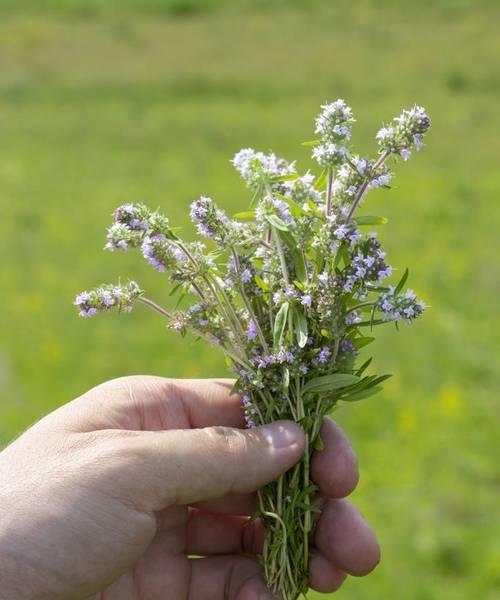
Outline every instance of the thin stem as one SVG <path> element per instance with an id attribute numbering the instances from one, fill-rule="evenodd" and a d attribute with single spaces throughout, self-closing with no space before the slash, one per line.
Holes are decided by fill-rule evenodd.
<path id="1" fill-rule="evenodd" d="M 140 296 L 137 300 L 157 312 L 163 316 L 170 320 L 173 318 L 173 315 L 164 309 L 153 301 L 143 296 Z"/>
<path id="2" fill-rule="evenodd" d="M 244 289 L 244 285 L 242 282 L 239 287 L 240 294 L 247 310 L 256 328 L 257 335 L 262 346 L 264 350 L 268 353 L 269 349 L 261 328 L 256 317 L 249 300 Z M 239 271 L 240 269 L 240 263 L 238 255 L 233 246 L 231 250 L 235 262 L 236 270 Z"/>
<path id="3" fill-rule="evenodd" d="M 332 362 L 331 360 L 332 367 L 334 367 L 336 362 L 339 349 L 340 345 L 340 337 L 337 337 L 336 341 L 335 342 L 334 348 L 332 356 Z"/>
<path id="4" fill-rule="evenodd" d="M 331 214 L 332 204 L 332 197 L 333 175 L 333 171 L 332 167 L 329 167 L 328 170 L 327 194 L 325 209 L 325 216 L 329 216 Z"/>
<path id="5" fill-rule="evenodd" d="M 365 302 L 358 305 L 352 307 L 347 310 L 345 314 L 347 315 L 348 314 L 362 308 L 371 306 L 375 306 L 377 304 L 374 302 Z"/>
<path id="6" fill-rule="evenodd" d="M 289 281 L 289 275 L 284 253 L 282 245 L 280 240 L 279 235 L 275 228 L 276 227 L 271 227 L 277 250 L 285 281 L 288 285 Z"/>
<path id="7" fill-rule="evenodd" d="M 164 309 L 153 301 L 143 296 L 138 298 L 139 301 L 163 316 L 169 320 L 173 319 L 175 316 Z M 225 345 L 221 345 L 224 352 L 235 362 L 246 368 L 251 368 L 251 366 L 242 358 Z M 195 334 L 205 339 L 212 345 L 218 347 L 210 337 L 192 326 L 186 325 L 187 328 Z"/>
<path id="8" fill-rule="evenodd" d="M 349 223 L 352 218 L 354 213 L 362 199 L 367 189 L 369 182 L 367 179 L 362 185 L 356 195 L 346 219 L 346 224 Z M 379 158 L 376 162 L 373 167 L 373 171 L 377 171 L 387 158 L 391 152 L 385 151 Z"/>

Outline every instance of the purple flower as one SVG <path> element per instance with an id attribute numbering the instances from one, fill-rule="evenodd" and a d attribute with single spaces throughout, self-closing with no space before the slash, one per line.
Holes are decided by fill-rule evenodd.
<path id="1" fill-rule="evenodd" d="M 309 307 L 311 307 L 312 301 L 312 297 L 310 294 L 306 294 L 304 295 L 303 295 L 300 301 L 302 305 Z"/>
<path id="2" fill-rule="evenodd" d="M 254 340 L 257 336 L 257 327 L 254 321 L 250 320 L 248 324 L 247 333 L 246 333 L 248 341 L 249 340 Z"/>
<path id="3" fill-rule="evenodd" d="M 247 268 L 242 272 L 241 276 L 241 280 L 243 283 L 247 283 L 251 281 L 252 279 L 252 271 L 248 268 Z"/>
<path id="4" fill-rule="evenodd" d="M 325 364 L 331 354 L 331 352 L 329 348 L 325 346 L 321 350 L 318 357 L 318 363 L 321 364 Z"/>

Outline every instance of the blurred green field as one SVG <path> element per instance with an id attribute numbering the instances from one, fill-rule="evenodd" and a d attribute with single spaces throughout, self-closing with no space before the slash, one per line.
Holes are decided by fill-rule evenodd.
<path id="1" fill-rule="evenodd" d="M 372 193 L 365 212 L 386 215 L 391 223 L 380 233 L 395 267 L 411 269 L 411 284 L 432 307 L 412 329 L 385 330 L 373 350 L 376 371 L 395 373 L 382 395 L 336 413 L 359 453 L 362 477 L 354 499 L 379 532 L 384 561 L 367 580 L 349 579 L 339 597 L 360 600 L 499 600 L 500 581 L 498 431 L 499 329 L 498 325 L 500 194 L 499 146 L 500 66 L 500 3 L 492 1 L 309 1 L 231 2 L 200 0 L 89 1 L 65 0 L 1 0 L 0 17 L 0 444 L 5 443 L 38 417 L 105 379 L 132 373 L 152 373 L 180 377 L 225 376 L 224 360 L 209 349 L 166 332 L 158 319 L 140 308 L 129 316 L 108 316 L 87 322 L 77 320 L 72 303 L 76 291 L 122 276 L 138 279 L 153 297 L 168 304 L 168 287 L 138 256 L 103 253 L 104 231 L 116 204 L 137 200 L 162 207 L 175 222 L 193 232 L 187 220 L 188 204 L 202 192 L 213 197 L 232 213 L 244 209 L 249 197 L 227 160 L 246 145 L 296 158 L 304 169 L 309 165 L 308 150 L 298 144 L 312 137 L 312 122 L 320 103 L 342 96 L 353 106 L 358 120 L 353 141 L 362 153 L 374 150 L 373 132 L 403 107 L 418 102 L 427 108 L 434 122 L 425 150 L 400 167 L 393 191 Z"/>

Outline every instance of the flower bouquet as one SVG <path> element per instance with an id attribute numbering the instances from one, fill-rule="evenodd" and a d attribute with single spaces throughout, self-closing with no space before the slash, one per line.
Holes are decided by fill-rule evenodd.
<path id="1" fill-rule="evenodd" d="M 127 204 L 117 208 L 107 238 L 106 250 L 138 249 L 155 270 L 167 273 L 180 302 L 193 301 L 187 308 L 169 310 L 146 297 L 140 286 L 132 281 L 124 285 L 104 285 L 78 295 L 75 302 L 82 318 L 110 310 L 129 311 L 135 301 L 145 304 L 166 319 L 168 326 L 184 335 L 189 332 L 220 349 L 237 380 L 232 391 L 239 393 L 248 428 L 284 418 L 295 421 L 304 429 L 306 442 L 304 458 L 285 474 L 260 490 L 258 516 L 265 522 L 265 543 L 261 561 L 270 589 L 284 600 L 294 600 L 308 590 L 308 542 L 314 523 L 316 485 L 309 479 L 311 453 L 323 447 L 319 432 L 323 418 L 343 402 L 353 402 L 375 395 L 388 375 L 367 374 L 371 359 L 357 365 L 358 351 L 374 341 L 372 328 L 386 323 L 411 322 L 423 312 L 424 305 L 411 290 L 404 290 L 408 269 L 394 286 L 386 283 L 393 273 L 375 233 L 365 229 L 386 223 L 385 218 L 356 214 L 369 189 L 389 186 L 393 174 L 387 166 L 389 157 L 408 159 L 413 149 L 419 150 L 431 122 L 423 108 L 414 106 L 377 132 L 378 158 L 360 158 L 348 145 L 354 120 L 351 108 L 341 99 L 322 106 L 315 123 L 316 140 L 307 143 L 322 172 L 298 174 L 295 163 L 250 149 L 241 149 L 231 161 L 252 194 L 249 210 L 230 217 L 209 198 L 202 196 L 191 204 L 191 217 L 199 234 L 210 242 L 184 242 L 164 215 L 141 204 Z"/>

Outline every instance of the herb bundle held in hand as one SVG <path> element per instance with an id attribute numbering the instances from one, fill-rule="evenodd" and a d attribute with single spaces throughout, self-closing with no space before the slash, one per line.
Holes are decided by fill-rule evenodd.
<path id="1" fill-rule="evenodd" d="M 301 462 L 259 492 L 259 516 L 264 519 L 266 534 L 262 563 L 269 586 L 285 600 L 294 600 L 308 590 L 308 539 L 313 526 L 315 486 L 309 478 L 309 462 L 314 448 L 322 448 L 319 434 L 322 418 L 343 401 L 354 401 L 374 395 L 388 376 L 366 375 L 370 361 L 356 365 L 358 350 L 374 340 L 363 332 L 386 322 L 412 322 L 425 308 L 411 290 L 403 291 L 408 271 L 395 286 L 385 283 L 393 272 L 374 232 L 364 233 L 366 226 L 384 224 L 384 218 L 355 215 L 369 189 L 387 187 L 393 175 L 385 163 L 391 155 L 407 161 L 413 149 L 419 150 L 431 120 L 420 106 L 405 111 L 377 133 L 379 152 L 378 159 L 360 158 L 349 147 L 353 117 L 351 108 L 341 99 L 324 106 L 316 121 L 317 140 L 307 143 L 322 171 L 317 177 L 308 172 L 299 176 L 294 163 L 249 149 L 241 150 L 231 161 L 252 193 L 250 210 L 230 217 L 209 198 L 202 196 L 191 205 L 191 217 L 200 235 L 212 241 L 208 250 L 203 242 L 184 242 L 175 234 L 166 217 L 142 204 L 126 204 L 115 211 L 106 246 L 109 250 L 137 248 L 156 270 L 167 273 L 177 292 L 195 300 L 188 309 L 171 312 L 147 298 L 136 282 L 115 286 L 109 284 L 79 295 L 75 302 L 84 318 L 111 309 L 130 310 L 135 300 L 144 303 L 166 318 L 170 328 L 204 338 L 223 352 L 238 378 L 233 389 L 241 394 L 248 427 L 287 418 L 300 424 L 306 435 L 306 451 Z"/>

